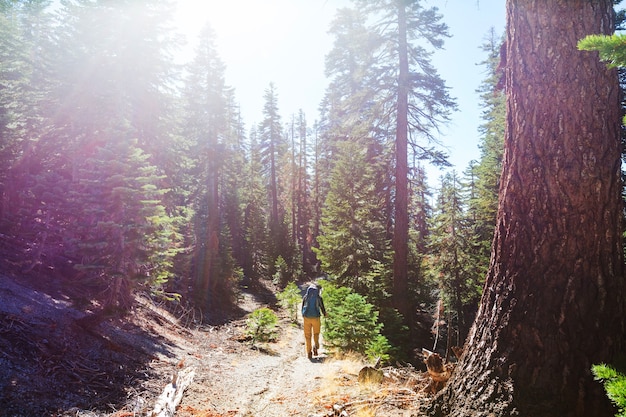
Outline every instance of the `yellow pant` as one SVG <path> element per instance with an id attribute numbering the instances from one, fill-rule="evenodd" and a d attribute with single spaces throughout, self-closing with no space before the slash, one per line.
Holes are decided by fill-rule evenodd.
<path id="1" fill-rule="evenodd" d="M 321 321 L 319 317 L 316 318 L 304 317 L 304 333 L 306 345 L 306 353 L 309 354 L 312 352 L 312 344 L 311 337 L 313 337 L 314 345 L 317 350 L 319 347 L 319 338 L 321 327 Z"/>

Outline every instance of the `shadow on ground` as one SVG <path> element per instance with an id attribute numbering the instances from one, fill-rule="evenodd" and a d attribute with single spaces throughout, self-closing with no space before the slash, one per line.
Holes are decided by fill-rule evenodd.
<path id="1" fill-rule="evenodd" d="M 155 377 L 151 363 L 157 358 L 175 358 L 174 344 L 167 340 L 157 331 L 150 333 L 143 325 L 148 321 L 153 322 L 152 326 L 159 326 L 151 310 L 140 306 L 141 312 L 123 320 L 96 315 L 75 308 L 71 300 L 62 290 L 62 285 L 57 282 L 51 295 L 44 291 L 45 283 L 39 282 L 35 286 L 33 281 L 39 279 L 33 273 L 26 277 L 16 278 L 0 275 L 0 416 L 26 416 L 61 415 L 71 409 L 89 410 L 98 414 L 114 411 L 115 407 L 128 402 L 130 386 L 138 393 L 145 382 Z"/>

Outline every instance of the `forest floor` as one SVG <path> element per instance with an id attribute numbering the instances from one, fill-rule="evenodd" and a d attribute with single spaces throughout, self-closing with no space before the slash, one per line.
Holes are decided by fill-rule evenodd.
<path id="1" fill-rule="evenodd" d="M 377 383 L 358 383 L 359 371 L 367 364 L 357 358 L 329 356 L 322 346 L 319 358 L 306 359 L 302 330 L 280 311 L 279 333 L 274 342 L 252 346 L 244 336 L 246 314 L 265 306 L 275 308 L 269 282 L 260 286 L 261 291 L 242 291 L 237 312 L 217 325 L 186 326 L 189 316 L 173 314 L 140 295 L 133 313 L 123 318 L 106 317 L 91 311 L 88 302 L 78 307 L 76 289 L 57 278 L 37 278 L 37 274 L 31 273 L 20 277 L 0 276 L 0 416 L 33 416 L 114 417 L 151 415 L 156 400 L 176 372 L 182 369 L 195 371 L 194 379 L 185 392 L 175 415 L 184 417 L 257 416 L 264 417 L 305 416 L 417 416 L 419 407 L 430 400 L 423 390 L 429 381 L 427 375 L 412 368 L 383 368 L 384 379 Z"/>

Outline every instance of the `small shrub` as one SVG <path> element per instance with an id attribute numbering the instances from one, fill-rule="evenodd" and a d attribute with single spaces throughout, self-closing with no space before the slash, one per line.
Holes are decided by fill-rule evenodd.
<path id="1" fill-rule="evenodd" d="M 297 323 L 298 319 L 297 313 L 299 305 L 301 301 L 301 295 L 300 290 L 294 282 L 290 282 L 283 291 L 277 294 L 277 297 L 282 308 L 288 311 L 290 318 L 293 323 Z"/>
<path id="2" fill-rule="evenodd" d="M 603 381 L 605 390 L 609 399 L 615 403 L 619 410 L 619 411 L 616 417 L 626 417 L 626 376 L 613 368 L 604 364 L 592 366 L 592 371 L 596 380 Z"/>
<path id="3" fill-rule="evenodd" d="M 253 345 L 258 341 L 265 342 L 270 341 L 276 334 L 276 326 L 278 322 L 278 317 L 273 311 L 268 308 L 261 308 L 252 312 L 246 323 L 246 335 L 250 337 Z"/>
<path id="4" fill-rule="evenodd" d="M 273 283 L 277 285 L 283 285 L 290 280 L 290 276 L 289 267 L 286 261 L 282 256 L 278 256 L 275 263 L 275 272 L 273 276 Z"/>
<path id="5" fill-rule="evenodd" d="M 385 336 L 378 334 L 373 340 L 368 343 L 365 353 L 368 358 L 373 361 L 379 358 L 384 363 L 390 359 L 390 355 L 388 353 L 392 348 Z"/>
<path id="6" fill-rule="evenodd" d="M 328 345 L 343 351 L 353 351 L 367 356 L 371 358 L 381 357 L 382 360 L 387 360 L 390 347 L 387 338 L 380 334 L 383 325 L 378 322 L 378 313 L 372 304 L 367 303 L 364 297 L 352 292 L 349 288 L 343 287 L 337 288 L 329 284 L 324 284 L 324 300 L 328 314 L 324 328 L 324 339 Z"/>

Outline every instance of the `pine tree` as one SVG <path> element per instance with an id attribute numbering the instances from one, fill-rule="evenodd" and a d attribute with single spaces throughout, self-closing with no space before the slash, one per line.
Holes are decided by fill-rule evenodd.
<path id="1" fill-rule="evenodd" d="M 372 304 L 368 303 L 363 296 L 355 293 L 347 287 L 338 287 L 328 284 L 324 284 L 325 303 L 328 313 L 324 324 L 323 333 L 324 339 L 329 347 L 344 352 L 354 352 L 366 355 L 373 359 L 377 356 L 387 360 L 390 346 L 386 338 L 380 334 L 383 326 L 378 320 L 378 312 Z"/>
<path id="2" fill-rule="evenodd" d="M 340 148 L 340 154 L 333 170 L 330 175 L 330 188 L 322 212 L 322 223 L 318 241 L 319 247 L 315 251 L 324 271 L 329 272 L 337 284 L 351 288 L 362 294 L 375 297 L 380 300 L 381 294 L 388 290 L 380 275 L 384 276 L 384 266 L 388 264 L 389 243 L 386 237 L 385 219 L 383 212 L 384 195 L 375 186 L 377 182 L 376 156 L 368 153 L 372 149 L 365 140 L 361 142 L 344 142 Z"/>
<path id="3" fill-rule="evenodd" d="M 504 148 L 505 102 L 505 95 L 501 85 L 503 81 L 503 72 L 499 67 L 501 59 L 500 52 L 502 43 L 492 29 L 489 33 L 486 41 L 482 48 L 487 54 L 486 60 L 482 63 L 486 68 L 487 76 L 478 91 L 481 95 L 482 115 L 483 123 L 480 127 L 479 147 L 481 152 L 479 161 L 472 165 L 469 178 L 471 194 L 469 198 L 469 210 L 479 240 L 481 261 L 486 273 L 490 255 L 496 217 Z"/>
<path id="4" fill-rule="evenodd" d="M 223 139 L 225 156 L 220 178 L 221 196 L 221 203 L 223 215 L 222 238 L 224 245 L 232 255 L 233 266 L 235 270 L 231 274 L 239 274 L 244 263 L 245 255 L 245 236 L 243 224 L 244 218 L 246 177 L 241 173 L 246 172 L 248 163 L 246 156 L 248 149 L 245 138 L 244 127 L 238 103 L 236 102 L 234 90 L 228 89 L 225 96 L 226 100 L 226 117 L 227 123 L 226 132 Z"/>
<path id="5" fill-rule="evenodd" d="M 447 319 L 448 343 L 445 349 L 449 350 L 453 345 L 462 346 L 474 316 L 466 314 L 476 308 L 482 289 L 482 276 L 476 275 L 474 268 L 474 260 L 471 255 L 475 249 L 472 238 L 473 231 L 470 221 L 467 217 L 466 206 L 462 193 L 462 186 L 455 172 L 442 177 L 442 186 L 440 192 L 436 214 L 433 218 L 432 232 L 430 236 L 430 266 L 436 277 L 440 292 L 440 298 L 444 301 L 447 311 L 451 313 L 456 320 L 456 327 L 451 323 L 452 316 Z"/>
<path id="6" fill-rule="evenodd" d="M 403 2 L 388 0 L 367 1 L 359 0 L 355 4 L 373 20 L 372 29 L 382 41 L 377 46 L 378 58 L 376 63 L 369 71 L 374 85 L 383 86 L 377 93 L 380 104 L 385 111 L 378 114 L 386 116 L 377 121 L 376 125 L 395 137 L 394 166 L 395 183 L 394 188 L 393 242 L 394 258 L 394 305 L 407 319 L 410 311 L 408 268 L 409 215 L 408 179 L 409 175 L 408 155 L 409 149 L 420 158 L 429 158 L 438 163 L 445 163 L 445 156 L 431 144 L 437 142 L 434 133 L 440 124 L 447 121 L 449 113 L 455 106 L 443 82 L 430 62 L 431 49 L 441 48 L 444 38 L 447 34 L 447 27 L 443 24 L 436 8 L 424 8 L 419 1 Z"/>
<path id="7" fill-rule="evenodd" d="M 284 184 L 280 184 L 281 174 L 281 167 L 288 159 L 288 148 L 283 131 L 280 116 L 278 110 L 278 95 L 272 82 L 265 92 L 264 98 L 263 119 L 258 128 L 259 145 L 262 167 L 266 180 L 270 198 L 270 212 L 268 229 L 270 236 L 270 265 L 272 275 L 274 264 L 280 255 L 284 259 L 291 259 L 291 245 L 288 236 L 287 226 L 285 216 L 285 208 L 281 201 L 282 191 Z"/>
<path id="8" fill-rule="evenodd" d="M 34 227 L 36 214 L 42 206 L 28 197 L 27 189 L 29 184 L 37 181 L 32 175 L 38 175 L 40 166 L 38 159 L 53 157 L 54 153 L 51 148 L 42 146 L 50 125 L 51 108 L 57 108 L 51 104 L 51 92 L 57 84 L 51 74 L 51 68 L 55 51 L 52 34 L 52 16 L 46 12 L 48 1 L 32 1 L 30 2 L 10 2 L 6 4 L 0 17 L 0 56 L 0 158 L 2 162 L 0 170 L 0 181 L 4 186 L 4 197 L 0 217 L 18 215 L 24 204 L 28 204 L 32 220 L 24 222 Z M 13 216 L 13 221 L 18 224 L 17 218 Z M 29 198 L 27 203 L 23 197 Z"/>
<path id="9" fill-rule="evenodd" d="M 72 247 L 76 248 L 74 257 L 82 260 L 76 266 L 79 270 L 90 271 L 90 275 L 99 277 L 107 290 L 106 307 L 126 309 L 132 305 L 132 289 L 139 284 L 146 284 L 159 291 L 170 276 L 174 258 L 181 240 L 172 218 L 168 216 L 160 202 L 164 191 L 157 186 L 162 178 L 157 173 L 157 168 L 149 163 L 149 155 L 143 153 L 130 139 L 120 138 L 94 150 L 94 154 L 80 165 L 80 181 L 74 182 L 66 205 L 73 221 L 74 229 Z"/>
<path id="10" fill-rule="evenodd" d="M 244 276 L 250 279 L 257 279 L 262 276 L 269 276 L 268 267 L 270 263 L 268 224 L 269 214 L 267 193 L 263 181 L 263 174 L 260 151 L 257 141 L 257 135 L 254 129 L 249 136 L 249 160 L 245 177 L 244 192 L 243 234 L 245 241 L 243 251 L 243 260 L 242 265 Z"/>

